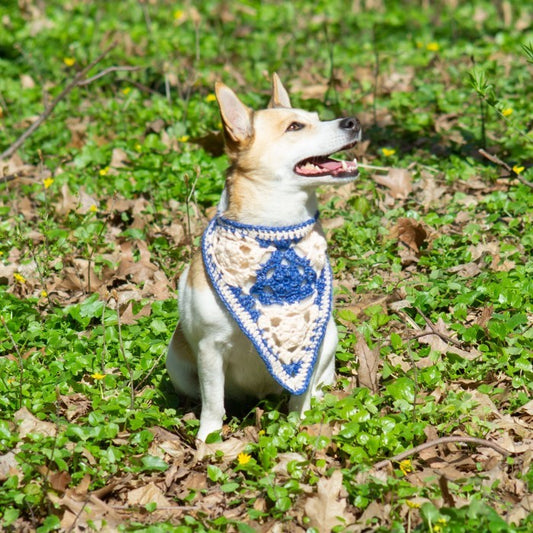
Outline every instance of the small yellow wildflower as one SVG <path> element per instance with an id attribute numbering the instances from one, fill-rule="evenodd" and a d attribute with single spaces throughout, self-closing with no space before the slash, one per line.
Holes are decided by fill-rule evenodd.
<path id="1" fill-rule="evenodd" d="M 104 176 L 108 174 L 109 170 L 109 167 L 107 166 L 103 168 L 99 171 L 100 176 Z"/>
<path id="2" fill-rule="evenodd" d="M 185 143 L 189 140 L 190 137 L 188 135 L 184 135 L 178 138 L 179 143 L 180 142 Z"/>
<path id="3" fill-rule="evenodd" d="M 47 179 L 46 177 L 43 181 L 44 188 L 47 189 L 53 184 L 54 180 L 53 178 L 49 177 Z"/>
<path id="4" fill-rule="evenodd" d="M 93 204 L 89 207 L 89 211 L 93 213 L 97 212 L 98 209 L 96 205 L 94 204 Z"/>
<path id="5" fill-rule="evenodd" d="M 417 509 L 421 507 L 422 506 L 418 503 L 414 502 L 410 500 L 406 500 L 406 502 L 407 506 L 413 509 Z"/>
<path id="6" fill-rule="evenodd" d="M 511 108 L 506 108 L 501 111 L 501 112 L 504 117 L 508 117 L 509 116 L 513 113 L 513 109 Z"/>
<path id="7" fill-rule="evenodd" d="M 399 467 L 402 473 L 405 475 L 408 473 L 413 471 L 412 462 L 408 459 L 407 459 L 400 462 Z"/>
<path id="8" fill-rule="evenodd" d="M 98 372 L 96 372 L 90 376 L 96 380 L 101 380 L 105 378 L 105 374 L 102 374 Z"/>
<path id="9" fill-rule="evenodd" d="M 209 103 L 216 101 L 216 97 L 215 94 L 211 93 L 206 96 L 205 101 Z"/>
<path id="10" fill-rule="evenodd" d="M 522 173 L 525 169 L 525 167 L 523 166 L 516 165 L 511 169 L 517 174 L 518 174 Z"/>
<path id="11" fill-rule="evenodd" d="M 46 290 L 42 290 L 40 294 L 40 295 L 42 298 L 46 298 L 48 295 L 48 294 Z"/>
<path id="12" fill-rule="evenodd" d="M 251 460 L 251 456 L 250 455 L 243 452 L 242 452 L 237 456 L 238 464 L 240 465 L 244 465 L 248 463 Z"/>
<path id="13" fill-rule="evenodd" d="M 173 14 L 175 20 L 181 20 L 184 16 L 184 11 L 179 9 L 177 10 L 175 10 Z"/>
<path id="14" fill-rule="evenodd" d="M 382 148 L 382 153 L 385 157 L 389 157 L 395 154 L 396 153 L 396 149 Z"/>
<path id="15" fill-rule="evenodd" d="M 21 284 L 25 284 L 26 282 L 26 280 L 23 275 L 22 275 L 18 273 L 14 273 L 13 276 L 16 282 Z"/>
<path id="16" fill-rule="evenodd" d="M 131 87 L 124 87 L 126 88 L 122 89 L 122 94 L 127 95 L 131 92 Z"/>
<path id="17" fill-rule="evenodd" d="M 137 142 L 134 147 L 134 149 L 138 152 L 139 152 L 143 149 L 142 148 L 141 144 Z"/>
<path id="18" fill-rule="evenodd" d="M 72 67 L 76 62 L 75 58 L 71 57 L 65 57 L 63 60 L 64 64 L 68 67 Z"/>
<path id="19" fill-rule="evenodd" d="M 431 42 L 426 45 L 426 48 L 428 51 L 435 52 L 439 51 L 440 48 L 438 43 L 436 42 Z"/>
<path id="20" fill-rule="evenodd" d="M 220 120 L 217 124 L 217 128 L 220 129 L 222 128 L 222 123 Z"/>

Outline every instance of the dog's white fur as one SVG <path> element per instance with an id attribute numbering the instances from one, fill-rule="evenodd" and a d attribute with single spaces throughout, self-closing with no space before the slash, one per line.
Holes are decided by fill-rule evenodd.
<path id="1" fill-rule="evenodd" d="M 291 108 L 289 95 L 274 73 L 272 97 L 268 109 L 254 112 L 244 105 L 228 87 L 220 83 L 215 86 L 223 123 L 227 150 L 231 164 L 220 208 L 225 217 L 244 223 L 279 227 L 297 224 L 312 218 L 317 212 L 316 187 L 323 184 L 346 183 L 351 178 L 326 175 L 311 177 L 295 174 L 296 164 L 310 157 L 334 153 L 360 139 L 359 124 L 350 130 L 340 125 L 341 119 L 321 122 L 316 113 Z M 238 397 L 247 396 L 263 397 L 272 393 L 279 393 L 283 390 L 273 379 L 251 343 L 227 311 L 208 281 L 201 254 L 197 253 L 181 277 L 179 285 L 179 304 L 180 320 L 169 346 L 166 365 L 173 385 L 178 392 L 193 397 L 201 397 L 202 405 L 198 438 L 203 440 L 212 432 L 221 429 L 225 413 L 224 396 Z M 304 394 L 291 397 L 289 408 L 301 414 L 310 407 L 311 397 L 320 395 L 320 387 L 334 383 L 334 357 L 338 340 L 336 326 L 330 318 L 308 390 Z"/>

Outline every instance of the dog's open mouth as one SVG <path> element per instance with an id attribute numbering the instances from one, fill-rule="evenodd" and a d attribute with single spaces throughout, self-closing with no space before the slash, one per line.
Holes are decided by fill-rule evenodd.
<path id="1" fill-rule="evenodd" d="M 314 156 L 300 161 L 294 168 L 294 172 L 299 175 L 306 177 L 312 177 L 329 176 L 341 178 L 353 178 L 358 176 L 358 166 L 357 161 L 354 157 L 353 161 L 342 161 L 333 159 L 328 156 Z"/>

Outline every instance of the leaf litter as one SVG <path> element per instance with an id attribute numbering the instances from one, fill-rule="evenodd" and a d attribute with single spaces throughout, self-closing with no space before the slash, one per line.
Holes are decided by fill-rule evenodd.
<path id="1" fill-rule="evenodd" d="M 56 214 L 63 223 L 71 213 L 85 217 L 94 212 L 107 223 L 103 240 L 93 250 L 106 260 L 100 269 L 77 247 L 62 258 L 61 271 L 42 276 L 35 261 L 28 263 L 26 250 L 11 249 L 7 262 L 0 264 L 0 279 L 17 297 L 37 297 L 45 289 L 55 305 L 64 306 L 83 301 L 94 291 L 120 311 L 123 324 L 133 324 L 151 311 L 148 304 L 135 314 L 132 302 L 166 300 L 172 296 L 172 280 L 148 244 L 162 236 L 177 246 L 185 246 L 188 231 L 183 221 L 177 220 L 161 228 L 153 223 L 146 198 L 102 197 L 81 187 L 75 192 L 65 183 L 50 202 Z M 66 471 L 41 470 L 53 490 L 47 496 L 56 507 L 64 530 L 82 530 L 89 527 L 111 532 L 126 521 L 154 522 L 168 520 L 178 523 L 186 515 L 217 517 L 230 513 L 264 530 L 277 530 L 272 521 L 252 522 L 246 516 L 246 505 L 231 506 L 232 494 L 222 493 L 206 474 L 207 465 L 218 465 L 229 480 L 243 481 L 233 468 L 239 454 L 258 441 L 259 427 L 251 433 L 240 429 L 222 443 L 189 445 L 182 437 L 156 426 L 149 429 L 155 437 L 149 453 L 170 465 L 165 472 L 114 475 L 104 487 L 90 491 L 90 475 L 73 485 Z M 505 463 L 497 452 L 487 447 L 467 448 L 460 444 L 444 444 L 420 452 L 412 461 L 412 471 L 403 477 L 415 487 L 426 489 L 433 479 L 439 480 L 440 496 L 430 498 L 433 503 L 457 508 L 469 502 L 448 489 L 450 484 L 483 473 L 483 488 L 496 491 L 503 504 L 498 508 L 507 521 L 515 523 L 532 513 L 533 499 L 523 479 L 531 467 L 533 443 L 533 411 L 531 401 L 508 413 L 473 385 L 457 379 L 447 384 L 447 390 L 436 389 L 431 397 L 439 405 L 449 393 L 467 391 L 475 405 L 471 414 L 486 422 L 484 436 L 515 454 L 514 463 Z M 293 531 L 304 531 L 308 524 L 323 532 L 338 526 L 348 526 L 350 531 L 364 531 L 368 522 L 389 527 L 394 495 L 388 493 L 383 501 L 373 501 L 363 510 L 350 503 L 341 471 L 347 465 L 334 447 L 314 451 L 333 471 L 328 475 L 321 471 L 317 483 L 300 482 L 301 490 L 286 517 L 293 519 Z M 421 369 L 432 364 L 435 356 L 443 358 L 450 354 L 472 361 L 481 355 L 477 349 L 455 344 L 451 325 L 440 318 L 421 327 L 413 320 L 392 322 L 405 343 L 417 336 L 417 342 L 428 347 L 432 354 L 414 361 L 392 352 L 382 357 L 379 345 L 371 347 L 360 335 L 354 349 L 359 369 L 346 389 L 358 385 L 378 393 L 384 364 Z M 383 212 L 415 202 L 423 210 L 444 211 L 459 187 L 464 197 L 460 200 L 465 207 L 477 205 L 482 195 L 505 186 L 500 182 L 489 184 L 480 179 L 448 184 L 423 169 L 390 168 L 385 175 L 372 176 L 380 188 L 378 206 Z M 403 268 L 400 278 L 414 271 L 435 236 L 423 224 L 411 218 L 401 218 L 389 230 L 389 237 L 397 242 L 397 254 Z M 486 270 L 511 271 L 517 263 L 503 254 L 499 242 L 490 240 L 470 246 L 471 261 L 447 268 L 468 281 Z M 4 176 L 18 176 L 10 186 L 18 198 L 14 210 L 29 220 L 38 220 L 40 205 L 33 196 L 25 197 L 20 186 L 52 176 L 49 171 L 25 163 L 15 154 L 8 161 Z M 58 431 L 56 424 L 39 420 L 23 407 L 13 416 L 20 442 L 36 434 L 54 438 Z M 75 393 L 59 397 L 63 416 L 71 422 L 85 416 L 90 408 L 86 396 Z M 271 472 L 278 483 L 290 480 L 289 464 L 306 463 L 305 455 L 289 452 L 278 454 Z M 379 82 L 382 91 L 390 93 L 411 90 L 414 72 L 393 72 Z M 462 142 L 456 130 L 457 116 L 452 113 L 438 116 L 434 129 L 454 143 Z M 323 98 L 329 88 L 328 79 L 317 79 L 313 85 L 303 77 L 293 84 L 302 88 L 304 98 Z M 342 305 L 360 317 L 376 303 L 376 296 L 365 299 L 350 291 Z M 73 148 L 82 148 L 87 140 L 87 121 L 81 120 L 68 123 Z M 130 164 L 128 153 L 114 147 L 109 164 L 109 175 L 120 175 Z M 15 449 L 0 456 L 0 481 L 19 471 Z M 259 512 L 265 512 L 271 504 L 260 489 L 249 487 L 245 495 Z M 342 430 L 342 423 L 303 427 L 307 432 L 332 438 Z M 494 313 L 490 306 L 479 309 L 468 319 L 485 329 Z M 471 220 L 471 214 L 459 214 L 454 222 L 438 231 L 462 232 Z M 396 475 L 391 466 L 386 472 L 373 470 L 360 474 L 359 482 Z M 398 313 L 393 304 L 402 301 L 402 293 L 395 298 L 385 297 L 378 301 L 391 314 Z M 377 110 L 377 126 L 386 127 L 395 121 L 387 110 Z M 123 239 L 124 229 L 143 230 L 146 239 Z M 205 217 L 194 216 L 191 236 L 198 238 Z M 357 283 L 357 275 L 341 272 L 336 284 Z M 436 440 L 443 430 L 429 425 L 424 429 L 428 440 Z M 146 124 L 146 130 L 164 135 L 164 124 L 152 122 Z M 343 224 L 340 217 L 324 224 L 332 233 Z M 34 246 L 42 242 L 43 236 L 37 231 L 27 236 Z M 344 192 L 336 208 L 347 208 L 350 192 Z M 372 164 L 371 145 L 366 144 L 364 158 Z M 430 499 L 417 496 L 411 500 L 417 507 Z M 386 285 L 395 274 L 381 270 Z M 200 14 L 187 11 L 181 23 Z M 404 504 L 399 511 L 404 518 L 411 510 Z M 468 437 L 463 428 L 457 428 L 454 435 Z M 14 280 L 17 273 L 24 277 L 24 284 Z M 33 81 L 28 77 L 21 82 L 29 87 Z M 144 507 L 156 504 L 151 515 Z M 168 204 L 168 220 L 175 210 Z M 372 79 L 372 70 L 362 74 Z M 112 290 L 117 298 L 108 298 Z"/>

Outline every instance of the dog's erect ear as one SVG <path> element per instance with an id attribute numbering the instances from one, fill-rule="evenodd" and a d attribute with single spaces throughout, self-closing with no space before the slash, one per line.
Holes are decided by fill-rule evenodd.
<path id="1" fill-rule="evenodd" d="M 215 92 L 219 106 L 223 123 L 226 131 L 233 141 L 238 142 L 242 142 L 251 137 L 253 133 L 252 120 L 251 122 L 252 110 L 243 104 L 231 89 L 221 82 L 215 83 Z"/>
<path id="2" fill-rule="evenodd" d="M 272 95 L 268 107 L 271 108 L 291 108 L 290 98 L 287 91 L 283 85 L 277 73 L 273 73 L 272 80 Z"/>

